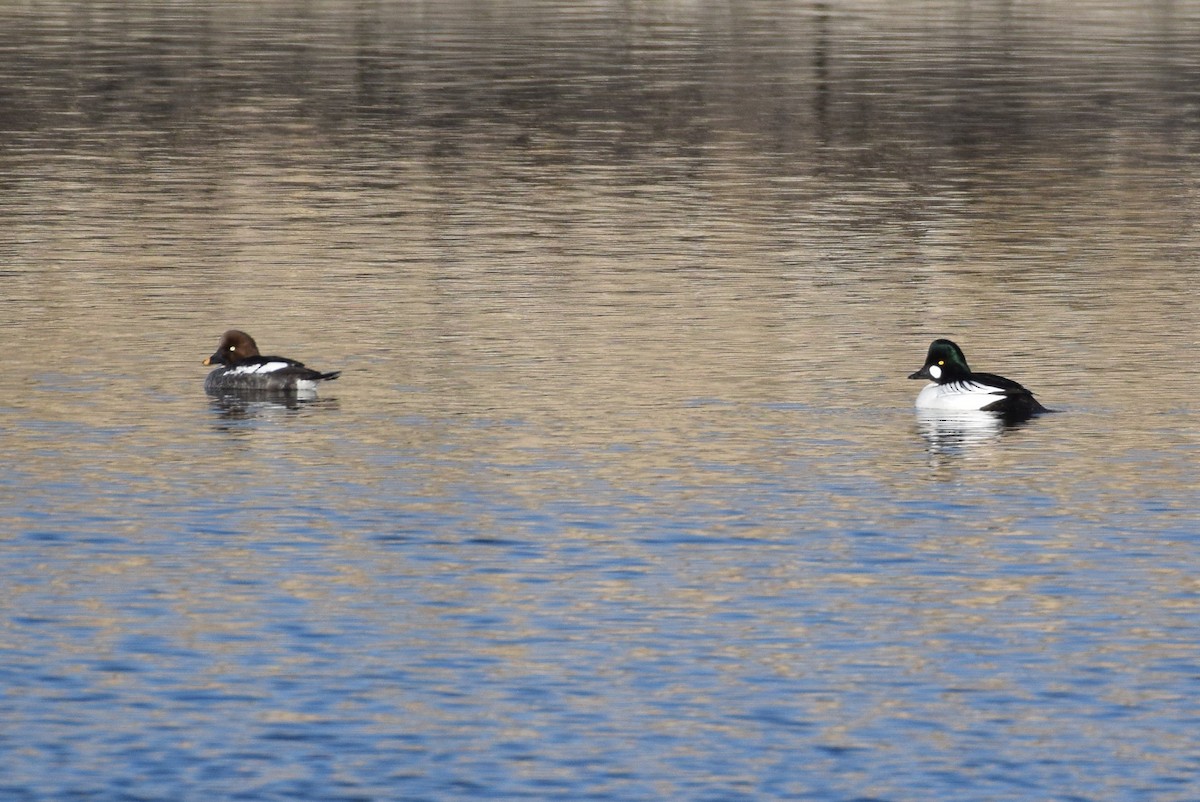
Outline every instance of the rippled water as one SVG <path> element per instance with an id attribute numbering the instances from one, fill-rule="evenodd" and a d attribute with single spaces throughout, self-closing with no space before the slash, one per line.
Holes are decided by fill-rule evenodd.
<path id="1" fill-rule="evenodd" d="M 927 3 L 46 3 L 0 9 L 0 311 L 6 391 L 0 408 L 0 798 L 17 800 L 420 799 L 1194 800 L 1200 771 L 1197 338 L 1200 195 L 1200 11 L 1193 3 Z M 957 339 L 974 367 L 1018 378 L 1057 412 L 1009 429 L 917 417 L 911 374 L 936 336 Z M 265 350 L 345 373 L 311 404 L 206 398 L 201 361 L 231 326 L 249 329 Z"/>

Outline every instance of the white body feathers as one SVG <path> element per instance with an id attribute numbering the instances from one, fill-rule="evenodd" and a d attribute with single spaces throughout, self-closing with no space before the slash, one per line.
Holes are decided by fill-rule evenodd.
<path id="1" fill-rule="evenodd" d="M 230 373 L 235 375 L 258 374 L 269 374 L 283 369 L 288 367 L 290 363 L 280 361 L 257 364 L 240 365 L 229 369 Z"/>
<path id="2" fill-rule="evenodd" d="M 929 383 L 918 394 L 915 404 L 916 408 L 921 409 L 956 411 L 966 411 L 979 410 L 1004 398 L 1005 390 L 971 381 L 962 381 L 943 384 Z"/>

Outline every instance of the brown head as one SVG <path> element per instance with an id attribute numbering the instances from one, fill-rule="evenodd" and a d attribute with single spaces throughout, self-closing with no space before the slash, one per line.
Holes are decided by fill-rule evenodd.
<path id="1" fill-rule="evenodd" d="M 223 365 L 229 367 L 234 366 L 245 359 L 260 355 L 257 346 L 252 337 L 244 332 L 237 330 L 228 330 L 222 336 L 216 351 L 203 361 L 203 365 Z"/>

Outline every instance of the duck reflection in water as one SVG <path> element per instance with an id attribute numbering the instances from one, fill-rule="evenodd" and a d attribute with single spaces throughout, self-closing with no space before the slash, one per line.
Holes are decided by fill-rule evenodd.
<path id="1" fill-rule="evenodd" d="M 338 404 L 336 399 L 318 399 L 315 394 L 241 390 L 226 392 L 210 396 L 210 403 L 220 419 L 227 421 L 239 421 L 273 417 L 281 414 L 290 416 L 337 408 Z"/>
<path id="2" fill-rule="evenodd" d="M 934 453 L 945 453 L 962 452 L 982 447 L 998 441 L 1007 430 L 1021 427 L 1029 418 L 1010 418 L 998 413 L 976 410 L 956 411 L 917 409 L 917 430 L 927 442 L 929 450 Z"/>

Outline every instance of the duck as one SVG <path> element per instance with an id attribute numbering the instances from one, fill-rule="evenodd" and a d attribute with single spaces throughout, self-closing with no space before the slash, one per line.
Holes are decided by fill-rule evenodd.
<path id="1" fill-rule="evenodd" d="M 1033 393 L 1017 382 L 999 375 L 973 372 L 969 367 L 962 350 L 953 340 L 937 339 L 931 342 L 923 368 L 909 375 L 909 379 L 925 379 L 931 381 L 918 394 L 915 404 L 917 409 L 959 412 L 978 411 L 997 413 L 1006 418 L 1025 418 L 1049 411 L 1035 398 Z"/>
<path id="2" fill-rule="evenodd" d="M 299 361 L 283 357 L 261 355 L 254 339 L 243 331 L 232 329 L 223 333 L 215 352 L 203 361 L 205 366 L 218 365 L 217 369 L 210 372 L 205 381 L 206 393 L 217 395 L 228 392 L 260 392 L 294 394 L 314 393 L 319 382 L 336 379 L 342 371 L 320 372 L 309 368 Z"/>

